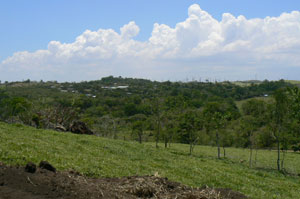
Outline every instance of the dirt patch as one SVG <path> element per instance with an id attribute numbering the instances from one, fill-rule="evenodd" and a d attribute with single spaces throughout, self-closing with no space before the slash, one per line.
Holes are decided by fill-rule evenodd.
<path id="1" fill-rule="evenodd" d="M 152 176 L 138 176 L 118 178 L 88 178 L 72 171 L 70 172 L 55 172 L 40 168 L 36 168 L 36 172 L 26 172 L 25 167 L 10 167 L 0 164 L 0 199 L 75 199 L 84 199 L 109 198 L 121 199 L 152 198 L 171 199 L 175 198 L 190 199 L 243 199 L 247 197 L 237 192 L 227 189 L 193 188 L 174 182 L 169 181 L 167 178 L 163 178 Z"/>

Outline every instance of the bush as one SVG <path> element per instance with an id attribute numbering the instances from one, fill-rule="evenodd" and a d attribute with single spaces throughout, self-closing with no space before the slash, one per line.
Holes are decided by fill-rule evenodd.
<path id="1" fill-rule="evenodd" d="M 300 151 L 300 143 L 296 145 L 294 145 L 291 147 L 292 148 L 294 152 Z"/>

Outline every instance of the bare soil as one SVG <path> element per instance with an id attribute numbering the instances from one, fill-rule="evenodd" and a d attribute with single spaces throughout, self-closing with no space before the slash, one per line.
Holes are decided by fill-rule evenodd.
<path id="1" fill-rule="evenodd" d="M 181 199 L 243 199 L 247 197 L 237 192 L 227 189 L 193 188 L 186 186 L 176 182 L 172 182 L 165 178 L 154 176 L 137 176 L 118 178 L 88 178 L 74 171 L 64 172 L 51 171 L 31 164 L 27 165 L 27 167 L 12 167 L 6 166 L 0 163 L 0 199 L 95 199 L 99 198 L 116 199 L 122 199 L 151 198 L 172 199 L 174 198 Z"/>

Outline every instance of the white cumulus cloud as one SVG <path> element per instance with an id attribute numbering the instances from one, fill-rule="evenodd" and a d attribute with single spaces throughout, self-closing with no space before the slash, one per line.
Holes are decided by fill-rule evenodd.
<path id="1" fill-rule="evenodd" d="M 50 41 L 47 49 L 43 49 L 33 52 L 17 52 L 0 63 L 0 80 L 37 79 L 67 81 L 76 81 L 94 79 L 109 75 L 116 75 L 142 77 L 160 80 L 170 79 L 175 80 L 196 77 L 205 77 L 228 79 L 249 79 L 258 74 L 260 78 L 276 79 L 281 78 L 298 78 L 295 74 L 300 72 L 300 12 L 282 13 L 281 16 L 249 19 L 243 16 L 234 16 L 229 13 L 224 13 L 221 20 L 217 20 L 207 12 L 201 9 L 199 5 L 195 4 L 189 7 L 187 19 L 176 24 L 173 28 L 165 24 L 154 23 L 151 37 L 146 41 L 142 42 L 133 38 L 139 34 L 140 28 L 132 21 L 120 28 L 120 34 L 111 29 L 100 29 L 96 31 L 87 30 L 77 37 L 73 43 L 62 43 L 58 41 Z"/>

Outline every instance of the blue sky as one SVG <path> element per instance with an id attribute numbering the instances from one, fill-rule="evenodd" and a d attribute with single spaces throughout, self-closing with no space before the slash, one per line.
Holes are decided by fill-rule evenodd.
<path id="1" fill-rule="evenodd" d="M 188 18 L 188 10 L 191 5 L 195 4 L 199 5 L 200 9 L 206 12 L 219 22 L 223 19 L 223 13 L 229 13 L 235 17 L 241 15 L 245 16 L 247 20 L 254 18 L 264 19 L 268 16 L 274 17 L 278 17 L 284 12 L 289 13 L 300 10 L 300 1 L 296 0 L 287 0 L 283 1 L 275 0 L 266 0 L 262 1 L 254 0 L 246 0 L 242 1 L 232 0 L 223 1 L 191 0 L 129 0 L 125 1 L 121 0 L 112 0 L 108 1 L 94 0 L 53 0 L 49 1 L 31 0 L 26 1 L 20 0 L 9 0 L 0 2 L 0 62 L 12 57 L 14 53 L 26 51 L 33 53 L 39 50 L 47 50 L 50 41 L 59 41 L 61 44 L 66 43 L 72 43 L 87 30 L 96 31 L 99 29 L 113 29 L 116 33 L 120 34 L 120 28 L 132 21 L 138 26 L 139 31 L 131 39 L 141 42 L 147 42 L 151 36 L 155 23 L 164 24 L 171 28 L 175 28 L 178 23 L 183 22 Z M 278 60 L 264 59 L 260 58 L 257 60 L 251 60 L 248 62 L 255 62 L 263 68 L 260 70 L 249 66 L 252 75 L 264 71 L 265 75 L 261 75 L 261 78 L 268 78 L 272 79 L 283 78 L 297 78 L 291 73 L 284 73 L 280 78 L 282 71 L 286 70 L 279 67 L 277 73 L 272 76 L 267 68 L 278 64 Z M 14 62 L 4 63 L 0 64 L 0 71 L 7 75 L 0 75 L 0 79 L 15 80 L 8 67 L 14 67 L 14 73 L 25 73 L 15 65 L 25 65 L 25 63 L 18 61 Z M 139 76 L 139 73 L 124 73 L 119 72 L 121 66 L 112 64 L 106 60 L 97 62 L 97 58 L 92 65 L 98 65 L 101 69 L 103 63 L 113 68 L 103 73 L 99 72 L 98 76 L 106 76 L 109 72 L 128 76 Z M 155 58 L 154 64 L 162 66 L 165 63 L 170 66 L 164 68 L 160 76 L 158 69 L 154 67 L 151 73 L 163 79 L 165 73 L 169 70 L 180 68 L 180 66 L 166 61 Z M 178 76 L 174 79 L 183 79 L 201 71 L 208 77 L 215 73 L 205 72 L 205 68 L 194 63 L 182 71 L 189 71 L 183 74 L 185 77 Z M 28 74 L 18 75 L 15 78 L 29 78 L 38 79 L 40 74 L 40 78 L 50 79 L 55 77 L 55 72 L 49 77 L 41 73 L 47 73 L 50 69 L 45 67 L 45 71 L 41 70 L 33 75 Z M 187 65 L 194 60 L 202 62 L 201 52 L 198 56 L 189 59 L 185 57 L 181 65 Z M 97 78 L 91 75 L 82 76 L 65 80 L 81 80 Z M 227 67 L 220 62 L 214 63 L 210 62 L 206 65 L 211 65 L 215 68 Z M 299 67 L 294 64 L 286 64 L 291 66 L 285 71 L 299 71 Z M 60 70 L 70 70 L 70 66 L 66 66 L 59 62 L 60 66 Z M 291 51 L 299 51 L 298 46 L 289 46 Z M 141 74 L 141 77 L 156 79 L 150 75 Z M 222 78 L 226 79 L 226 72 L 216 76 Z M 129 68 L 129 71 L 139 71 L 139 67 Z M 232 60 L 233 65 L 244 61 L 240 60 Z M 237 73 L 234 77 L 227 77 L 230 79 L 240 79 Z M 251 78 L 250 76 L 240 75 L 241 79 Z M 142 65 L 142 63 L 127 63 L 132 64 Z M 194 29 L 193 30 L 201 32 L 201 29 Z M 293 36 L 300 34 L 296 31 Z M 230 57 L 228 61 L 227 65 L 230 65 Z M 30 65 L 30 61 L 26 61 L 26 64 Z M 189 37 L 187 34 L 181 37 Z M 59 79 L 63 79 L 62 73 Z M 178 59 L 173 61 L 179 63 Z M 293 15 L 297 19 L 298 15 Z M 224 56 L 222 52 L 220 57 Z M 151 68 L 150 64 L 147 69 Z M 166 58 L 169 60 L 173 58 Z"/>

